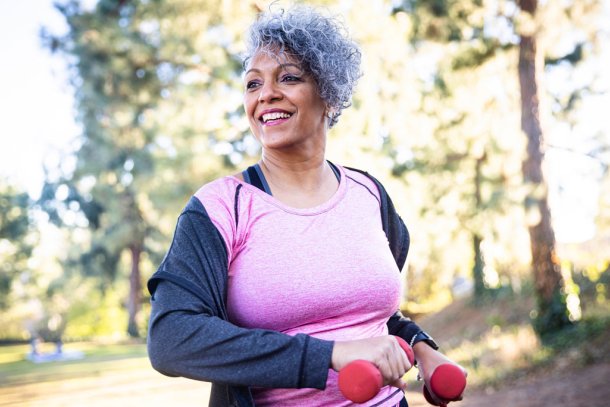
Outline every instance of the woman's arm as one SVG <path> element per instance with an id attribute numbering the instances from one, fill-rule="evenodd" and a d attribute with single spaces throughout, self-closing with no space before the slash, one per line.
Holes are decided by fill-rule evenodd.
<path id="1" fill-rule="evenodd" d="M 200 201 L 193 197 L 180 217 L 171 246 L 159 269 L 149 281 L 152 308 L 149 326 L 148 343 L 149 357 L 154 368 L 164 374 L 233 385 L 284 388 L 297 388 L 301 387 L 324 388 L 331 361 L 333 342 L 321 340 L 305 335 L 291 336 L 268 330 L 241 328 L 227 321 L 225 305 L 227 282 L 227 257 L 223 241 Z"/>
<path id="2" fill-rule="evenodd" d="M 424 380 L 429 391 L 430 396 L 439 404 L 436 405 L 446 405 L 446 401 L 439 398 L 432 392 L 430 385 L 432 376 L 437 367 L 444 364 L 449 364 L 457 366 L 461 370 L 465 377 L 467 376 L 467 372 L 464 368 L 447 357 L 443 354 L 434 349 L 424 342 L 419 342 L 413 347 L 419 371 L 419 377 Z"/>
<path id="3" fill-rule="evenodd" d="M 148 339 L 148 354 L 154 369 L 169 376 L 181 376 L 193 379 L 233 385 L 290 388 L 310 387 L 324 389 L 326 382 L 333 343 L 304 335 L 291 336 L 272 331 L 240 328 L 211 314 L 206 304 L 187 290 L 169 281 L 159 283 L 153 300 Z"/>

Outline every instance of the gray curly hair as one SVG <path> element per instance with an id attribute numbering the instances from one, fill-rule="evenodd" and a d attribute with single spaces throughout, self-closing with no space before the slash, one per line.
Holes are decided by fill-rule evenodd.
<path id="1" fill-rule="evenodd" d="M 358 45 L 348 37 L 346 31 L 341 23 L 332 17 L 326 17 L 309 6 L 295 6 L 288 10 L 269 11 L 261 14 L 252 25 L 247 40 L 247 48 L 243 58 L 244 69 L 255 54 L 260 51 L 275 54 L 286 54 L 297 59 L 302 69 L 314 78 L 320 96 L 334 111 L 329 123 L 330 128 L 337 122 L 342 110 L 350 106 L 352 95 L 357 81 L 361 75 L 360 70 L 361 53 Z"/>

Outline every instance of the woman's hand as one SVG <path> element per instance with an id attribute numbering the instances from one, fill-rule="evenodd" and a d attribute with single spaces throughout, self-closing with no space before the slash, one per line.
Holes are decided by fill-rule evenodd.
<path id="1" fill-rule="evenodd" d="M 455 365 L 461 369 L 465 376 L 467 376 L 467 371 L 461 366 L 448 358 L 428 345 L 424 342 L 418 342 L 413 348 L 419 371 L 419 375 L 425 382 L 433 398 L 438 402 L 443 401 L 431 392 L 429 385 L 431 377 L 435 369 L 439 366 L 446 363 Z"/>
<path id="2" fill-rule="evenodd" d="M 402 389 L 406 389 L 406 383 L 402 380 L 402 376 L 412 367 L 405 352 L 400 346 L 396 337 L 389 335 L 384 336 L 350 341 L 336 341 L 333 348 L 331 362 L 331 366 L 334 370 L 338 371 L 354 360 L 365 360 L 374 364 L 379 370 L 384 380 L 384 385 L 391 385 Z"/>

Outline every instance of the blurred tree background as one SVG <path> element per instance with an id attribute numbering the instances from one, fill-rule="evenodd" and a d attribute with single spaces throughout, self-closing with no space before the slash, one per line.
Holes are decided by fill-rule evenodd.
<path id="1" fill-rule="evenodd" d="M 535 299 L 530 320 L 541 339 L 578 323 L 582 316 L 581 295 L 592 293 L 593 307 L 608 307 L 610 217 L 609 134 L 599 127 L 586 125 L 581 114 L 590 96 L 609 91 L 597 59 L 602 40 L 608 41 L 600 16 L 601 1 L 426 0 L 378 1 L 307 1 L 341 17 L 363 50 L 363 73 L 351 106 L 331 131 L 327 157 L 335 162 L 364 169 L 383 180 L 412 234 L 412 246 L 405 270 L 404 311 L 416 315 L 437 311 L 464 297 L 476 305 L 491 303 L 504 295 Z M 259 147 L 251 135 L 242 108 L 241 58 L 244 29 L 271 2 L 224 0 L 99 0 L 90 8 L 75 0 L 57 1 L 56 6 L 70 28 L 63 36 L 42 27 L 41 38 L 47 50 L 66 62 L 75 96 L 77 119 L 83 131 L 56 165 L 46 167 L 46 182 L 37 201 L 10 183 L 0 181 L 0 327 L 0 339 L 26 339 L 35 334 L 47 339 L 137 338 L 146 336 L 149 297 L 144 283 L 160 262 L 170 242 L 177 216 L 191 194 L 205 182 L 241 169 L 258 159 Z M 598 191 L 582 192 L 598 203 L 595 232 L 584 241 L 567 243 L 557 240 L 553 212 L 568 186 L 561 184 L 561 171 L 579 172 L 584 158 Z M 560 162 L 556 152 L 570 154 Z M 288 6 L 289 2 L 278 2 L 270 7 Z"/>

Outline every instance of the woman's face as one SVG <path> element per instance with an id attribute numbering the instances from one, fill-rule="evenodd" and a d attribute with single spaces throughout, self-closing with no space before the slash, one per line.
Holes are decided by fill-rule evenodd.
<path id="1" fill-rule="evenodd" d="M 290 56 L 269 54 L 264 52 L 258 52 L 251 60 L 248 66 L 244 77 L 244 107 L 249 120 L 251 130 L 265 149 L 281 149 L 300 148 L 310 146 L 314 147 L 325 142 L 325 138 L 327 126 L 326 111 L 326 104 L 319 95 L 313 77 L 305 73 L 301 68 Z"/>

